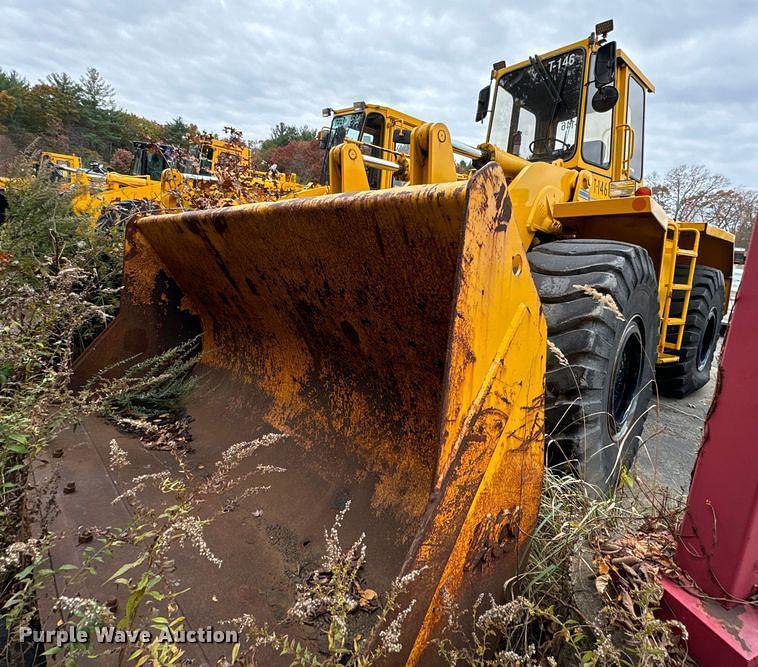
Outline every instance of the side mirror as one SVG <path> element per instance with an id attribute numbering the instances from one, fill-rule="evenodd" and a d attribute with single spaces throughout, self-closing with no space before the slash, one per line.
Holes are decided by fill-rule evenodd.
<path id="1" fill-rule="evenodd" d="M 393 136 L 393 142 L 396 144 L 402 144 L 409 145 L 411 138 L 411 130 L 408 129 L 402 130 L 399 129 L 394 131 Z"/>
<path id="2" fill-rule="evenodd" d="M 616 66 L 616 42 L 608 42 L 600 47 L 595 54 L 594 74 L 596 91 L 592 97 L 591 104 L 594 111 L 600 113 L 607 112 L 615 106 L 619 98 L 618 90 L 614 87 Z"/>
<path id="3" fill-rule="evenodd" d="M 323 128 L 319 133 L 319 147 L 321 150 L 325 150 L 329 144 L 329 140 L 331 136 L 331 130 L 327 128 Z"/>
<path id="4" fill-rule="evenodd" d="M 602 113 L 607 112 L 615 106 L 619 98 L 618 90 L 613 85 L 607 85 L 598 89 L 597 89 L 592 98 L 591 103 L 592 107 L 595 112 Z"/>
<path id="5" fill-rule="evenodd" d="M 594 69 L 595 85 L 598 89 L 608 85 L 612 85 L 615 80 L 616 58 L 616 41 L 606 43 L 599 48 L 595 54 L 595 65 Z"/>
<path id="6" fill-rule="evenodd" d="M 479 91 L 475 122 L 483 121 L 489 109 L 490 91 L 490 87 L 489 85 Z"/>

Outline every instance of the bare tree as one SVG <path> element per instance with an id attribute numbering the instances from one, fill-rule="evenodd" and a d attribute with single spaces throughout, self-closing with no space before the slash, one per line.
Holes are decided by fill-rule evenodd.
<path id="1" fill-rule="evenodd" d="M 671 169 L 662 176 L 654 172 L 649 179 L 656 199 L 675 220 L 700 221 L 712 224 L 735 234 L 737 245 L 745 246 L 748 242 L 758 208 L 758 192 L 736 187 L 725 176 L 713 172 L 704 165 L 681 164 Z"/>

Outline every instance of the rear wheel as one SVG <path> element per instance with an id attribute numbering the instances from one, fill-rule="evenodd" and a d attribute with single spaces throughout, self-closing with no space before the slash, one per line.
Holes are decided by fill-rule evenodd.
<path id="1" fill-rule="evenodd" d="M 533 278 L 543 305 L 551 347 L 547 361 L 545 417 L 549 464 L 567 466 L 604 492 L 615 486 L 622 465 L 629 466 L 634 458 L 651 396 L 659 325 L 657 281 L 652 263 L 646 251 L 637 245 L 601 240 L 560 240 L 539 245 L 528 253 Z"/>
<path id="2" fill-rule="evenodd" d="M 703 266 L 696 266 L 685 325 L 679 361 L 660 365 L 657 370 L 657 381 L 660 392 L 665 395 L 680 398 L 688 395 L 705 385 L 710 377 L 710 371 L 716 348 L 725 301 L 725 286 L 723 274 L 719 270 Z M 674 291 L 670 311 L 671 317 L 680 317 L 683 309 L 683 295 Z M 676 267 L 675 282 L 686 282 L 688 266 L 680 265 Z M 668 342 L 675 342 L 673 331 Z"/>

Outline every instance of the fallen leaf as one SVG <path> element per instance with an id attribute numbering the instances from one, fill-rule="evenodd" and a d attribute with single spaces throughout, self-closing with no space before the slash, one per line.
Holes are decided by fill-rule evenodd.
<path id="1" fill-rule="evenodd" d="M 598 576 L 595 580 L 595 586 L 598 594 L 603 595 L 605 592 L 610 581 L 610 576 L 606 573 Z"/>

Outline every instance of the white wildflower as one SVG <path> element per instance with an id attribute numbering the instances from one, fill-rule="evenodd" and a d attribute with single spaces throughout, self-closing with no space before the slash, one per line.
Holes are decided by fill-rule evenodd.
<path id="1" fill-rule="evenodd" d="M 144 489 L 147 482 L 158 480 L 161 482 L 165 481 L 170 475 L 169 471 L 161 471 L 161 472 L 145 474 L 134 477 L 131 481 L 132 487 L 123 492 L 112 501 L 112 505 L 126 498 L 135 498 L 137 493 Z"/>
<path id="2" fill-rule="evenodd" d="M 110 625 L 114 623 L 115 619 L 113 613 L 103 604 L 94 599 L 86 598 L 62 596 L 57 599 L 56 607 L 76 617 L 81 625 L 86 626 Z"/>
<path id="3" fill-rule="evenodd" d="M 128 466 L 129 462 L 126 451 L 119 446 L 116 439 L 112 439 L 109 444 L 109 454 L 110 464 L 109 466 L 111 470 L 115 470 Z"/>
<path id="4" fill-rule="evenodd" d="M 0 574 L 18 567 L 21 563 L 23 557 L 28 557 L 35 559 L 40 555 L 40 541 L 35 539 L 31 539 L 25 542 L 15 542 L 8 546 L 0 557 Z"/>
<path id="5" fill-rule="evenodd" d="M 342 526 L 345 516 L 349 510 L 352 502 L 348 499 L 343 509 L 339 511 L 335 517 L 335 521 L 330 529 L 325 531 L 326 551 L 322 563 L 323 568 L 327 570 L 333 569 L 334 565 L 339 562 L 342 555 L 342 550 L 339 537 L 339 530 Z"/>
<path id="6" fill-rule="evenodd" d="M 257 467 L 258 471 L 266 474 L 278 472 L 286 472 L 286 468 L 281 467 L 272 465 L 259 464 Z"/>
<path id="7" fill-rule="evenodd" d="M 520 621 L 523 617 L 524 613 L 529 611 L 531 608 L 529 601 L 522 597 L 518 597 L 501 605 L 496 604 L 494 599 L 490 595 L 491 607 L 479 616 L 476 621 L 476 625 L 481 629 L 504 629 Z"/>
<path id="8" fill-rule="evenodd" d="M 404 591 L 407 587 L 409 585 L 418 578 L 423 571 L 429 567 L 425 565 L 420 568 L 416 569 L 396 578 L 391 585 L 391 590 L 399 592 Z M 443 593 L 447 593 L 445 589 Z"/>
<path id="9" fill-rule="evenodd" d="M 205 522 L 195 516 L 188 515 L 181 517 L 172 525 L 169 528 L 159 540 L 156 549 L 161 552 L 168 544 L 171 539 L 175 537 L 182 548 L 188 539 L 201 555 L 218 567 L 221 567 L 223 561 L 214 555 L 206 541 L 203 534 L 203 526 Z"/>
<path id="10" fill-rule="evenodd" d="M 400 642 L 400 636 L 402 629 L 402 625 L 405 619 L 410 613 L 416 601 L 412 600 L 410 604 L 402 611 L 395 618 L 385 629 L 380 632 L 380 640 L 382 648 L 388 653 L 399 653 L 402 649 L 402 645 Z"/>
<path id="11" fill-rule="evenodd" d="M 256 450 L 262 447 L 268 447 L 284 437 L 283 434 L 270 433 L 252 441 L 246 441 L 235 443 L 223 452 L 221 460 L 216 465 L 217 471 L 225 473 L 229 472 L 245 459 L 250 457 Z"/>

